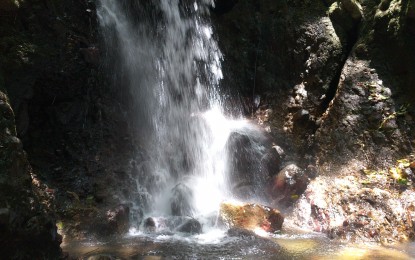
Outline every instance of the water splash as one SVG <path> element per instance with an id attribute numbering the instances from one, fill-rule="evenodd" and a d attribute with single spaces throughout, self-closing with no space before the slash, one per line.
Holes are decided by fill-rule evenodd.
<path id="1" fill-rule="evenodd" d="M 223 76 L 221 66 L 222 55 L 214 38 L 212 27 L 209 22 L 209 7 L 214 1 L 193 1 L 165 0 L 140 2 L 101 0 L 98 13 L 106 44 L 115 50 L 115 66 L 119 67 L 123 76 L 118 84 L 127 85 L 132 96 L 137 116 L 133 121 L 137 122 L 150 157 L 147 167 L 136 178 L 137 188 L 136 205 L 155 215 L 170 215 L 193 216 L 208 215 L 218 210 L 221 201 L 232 196 L 230 181 L 226 173 L 230 170 L 227 144 L 232 133 L 240 131 L 252 132 L 248 122 L 237 117 L 233 119 L 224 116 L 224 104 L 220 94 L 219 83 Z"/>

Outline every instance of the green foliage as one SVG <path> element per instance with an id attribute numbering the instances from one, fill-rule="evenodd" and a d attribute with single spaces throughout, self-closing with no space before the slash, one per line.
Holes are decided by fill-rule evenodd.
<path id="1" fill-rule="evenodd" d="M 390 120 L 395 119 L 396 117 L 405 115 L 408 111 L 408 109 L 410 105 L 408 104 L 404 105 L 402 105 L 398 110 L 386 116 L 385 116 L 380 125 L 378 129 L 382 129 L 386 123 Z"/>
<path id="2" fill-rule="evenodd" d="M 369 179 L 362 180 L 361 183 L 365 185 L 371 183 L 371 179 L 379 176 L 383 176 L 393 180 L 396 184 L 407 186 L 405 185 L 410 185 L 412 184 L 412 180 L 405 173 L 405 169 L 409 167 L 412 168 L 415 166 L 415 162 L 405 158 L 406 159 L 401 159 L 397 160 L 394 166 L 389 168 L 388 170 L 382 170 L 364 169 L 363 171 Z"/>

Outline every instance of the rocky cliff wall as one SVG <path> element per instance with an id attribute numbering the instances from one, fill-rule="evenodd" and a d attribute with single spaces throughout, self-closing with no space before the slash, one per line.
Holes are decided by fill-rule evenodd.
<path id="1" fill-rule="evenodd" d="M 224 57 L 224 86 L 239 92 L 247 114 L 254 117 L 272 132 L 279 145 L 292 155 L 291 159 L 305 166 L 316 165 L 322 173 L 338 174 L 343 169 L 361 169 L 366 166 L 384 166 L 392 163 L 395 159 L 413 152 L 414 140 L 414 85 L 415 61 L 411 58 L 414 52 L 413 11 L 413 1 L 357 1 L 353 0 L 331 1 L 256 1 L 218 0 L 213 19 L 215 23 Z M 256 104 L 254 100 L 262 102 Z"/>
<path id="2" fill-rule="evenodd" d="M 74 0 L 68 1 L 39 0 L 13 1 L 0 2 L 0 89 L 1 93 L 0 110 L 1 133 L 0 138 L 0 189 L 1 231 L 0 240 L 2 253 L 7 249 L 7 258 L 24 258 L 30 255 L 34 258 L 58 259 L 60 239 L 56 232 L 55 218 L 70 220 L 67 229 L 79 224 L 83 218 L 95 219 L 106 213 L 96 212 L 97 208 L 114 207 L 130 194 L 124 183 L 131 168 L 130 159 L 136 146 L 131 135 L 127 112 L 128 98 L 102 71 L 105 66 L 100 57 L 106 53 L 101 48 L 96 18 L 95 4 L 91 1 Z M 89 230 L 102 228 L 95 220 L 81 227 Z"/>

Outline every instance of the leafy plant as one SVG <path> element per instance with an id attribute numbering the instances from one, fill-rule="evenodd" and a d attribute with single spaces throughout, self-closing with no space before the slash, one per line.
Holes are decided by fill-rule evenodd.
<path id="1" fill-rule="evenodd" d="M 410 105 L 408 104 L 404 105 L 401 105 L 399 109 L 391 114 L 390 114 L 383 119 L 378 129 L 382 129 L 386 123 L 390 120 L 394 119 L 399 116 L 405 115 L 407 112 Z"/>

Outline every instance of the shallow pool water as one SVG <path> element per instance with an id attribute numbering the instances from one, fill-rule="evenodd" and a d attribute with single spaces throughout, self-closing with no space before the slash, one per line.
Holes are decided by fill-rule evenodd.
<path id="1" fill-rule="evenodd" d="M 172 259 L 415 259 L 415 243 L 410 243 L 390 248 L 374 244 L 362 244 L 342 243 L 331 240 L 318 233 L 301 233 L 295 234 L 288 232 L 284 234 L 270 235 L 263 237 L 257 236 L 231 237 L 227 236 L 225 231 L 213 230 L 200 235 L 172 234 L 151 234 L 137 233 L 113 240 L 103 241 L 66 241 L 63 245 L 63 250 L 69 254 L 72 259 Z M 104 255 L 109 258 L 97 258 Z"/>

